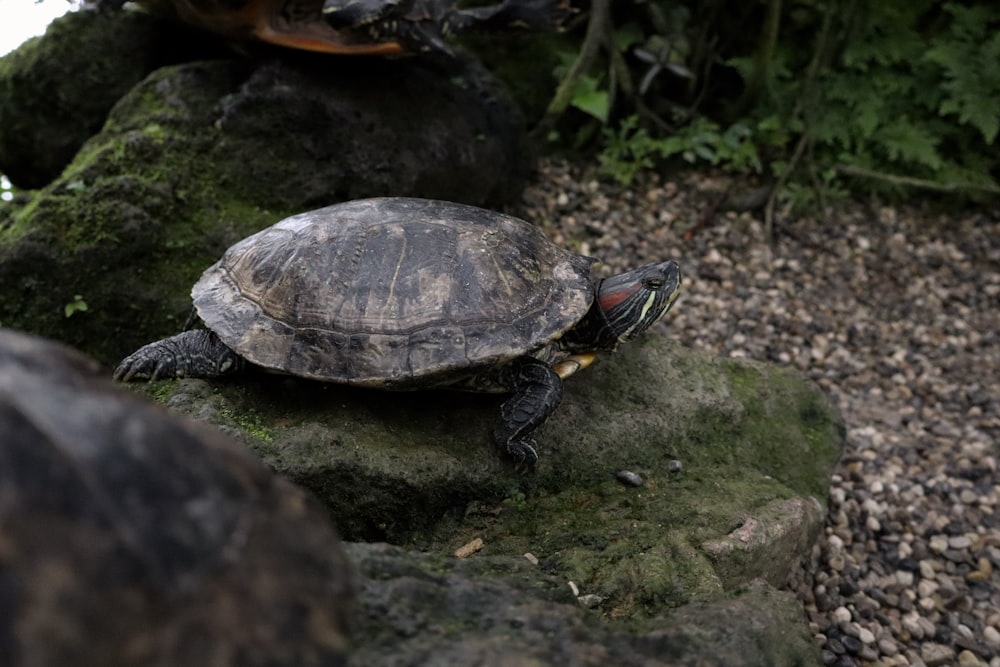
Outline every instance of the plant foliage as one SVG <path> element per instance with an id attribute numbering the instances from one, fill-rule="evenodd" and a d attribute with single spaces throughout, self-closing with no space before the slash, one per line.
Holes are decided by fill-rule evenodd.
<path id="1" fill-rule="evenodd" d="M 683 2 L 655 0 L 612 3 L 595 0 L 582 53 L 600 53 L 576 69 L 567 106 L 575 110 L 559 119 L 559 135 L 575 132 L 575 144 L 598 136 L 605 173 L 627 185 L 639 172 L 675 160 L 713 165 L 744 173 L 758 173 L 774 179 L 783 197 L 795 203 L 809 203 L 852 187 L 885 194 L 906 194 L 914 187 L 950 192 L 969 199 L 1000 195 L 1000 149 L 1000 3 L 913 1 L 906 3 L 879 3 L 872 0 L 768 0 L 762 4 L 716 0 Z M 558 74 L 564 81 L 576 54 L 567 54 L 566 65 Z"/>

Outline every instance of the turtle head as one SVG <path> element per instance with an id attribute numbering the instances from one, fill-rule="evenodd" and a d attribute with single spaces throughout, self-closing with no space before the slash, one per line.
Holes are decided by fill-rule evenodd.
<path id="1" fill-rule="evenodd" d="M 604 279 L 597 286 L 596 306 L 603 315 L 604 326 L 599 339 L 607 342 L 607 347 L 613 347 L 622 342 L 630 340 L 644 331 L 666 314 L 679 294 L 681 279 L 679 266 L 674 260 L 642 266 L 633 270 Z"/>

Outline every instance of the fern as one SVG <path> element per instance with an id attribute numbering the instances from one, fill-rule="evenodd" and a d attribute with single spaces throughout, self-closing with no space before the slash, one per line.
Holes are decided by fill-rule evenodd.
<path id="1" fill-rule="evenodd" d="M 938 113 L 945 116 L 956 115 L 961 123 L 971 125 L 981 132 L 985 143 L 993 143 L 1000 128 L 1000 22 L 994 9 L 983 6 L 965 7 L 948 3 L 944 8 L 953 18 L 951 29 L 945 39 L 940 40 L 924 54 L 925 60 L 941 67 L 945 81 L 941 86 L 948 95 L 938 107 Z"/>

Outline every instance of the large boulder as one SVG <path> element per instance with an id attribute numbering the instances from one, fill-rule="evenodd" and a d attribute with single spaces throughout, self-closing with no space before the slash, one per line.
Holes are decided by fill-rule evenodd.
<path id="1" fill-rule="evenodd" d="M 61 339 L 109 364 L 139 344 L 178 329 L 189 309 L 189 289 L 200 273 L 232 243 L 292 213 L 347 199 L 378 195 L 412 195 L 490 206 L 507 202 L 519 193 L 529 164 L 522 118 L 507 93 L 488 72 L 471 60 L 348 58 L 281 50 L 258 59 L 228 57 L 160 67 L 131 87 L 106 116 L 101 131 L 87 141 L 51 184 L 0 205 L 0 324 Z M 25 67 L 17 51 L 0 62 L 0 91 L 14 78 L 19 82 L 17 103 L 8 101 L 0 135 L 0 163 L 32 161 L 32 151 L 10 148 L 16 144 L 47 146 L 40 137 L 61 134 L 63 113 L 75 138 L 89 126 L 65 111 L 76 107 L 89 87 L 74 85 L 68 64 L 36 57 Z M 110 20 L 125 32 L 135 23 L 128 12 L 105 18 L 88 13 L 64 19 L 107 32 Z M 52 40 L 69 39 L 75 32 L 52 28 L 51 35 L 23 48 L 43 53 Z M 52 49 L 53 57 L 101 59 L 102 49 L 94 47 L 75 55 Z M 50 69 L 66 78 L 64 96 L 54 95 Z M 26 171 L 51 173 L 56 167 L 33 164 Z M 63 109 L 62 113 L 41 113 L 45 103 Z M 50 82 L 34 91 L 28 84 Z"/>
<path id="2" fill-rule="evenodd" d="M 84 142 L 99 131 L 114 104 L 149 73 L 162 66 L 212 54 L 223 55 L 224 46 L 193 38 L 189 32 L 141 12 L 109 13 L 77 10 L 55 20 L 42 37 L 32 39 L 0 60 L 0 170 L 18 187 L 25 189 L 42 187 L 56 178 L 71 161 Z"/>
<path id="3" fill-rule="evenodd" d="M 116 386 L 98 372 L 98 365 L 63 346 L 0 329 L 0 651 L 5 667 L 73 665 L 106 666 L 207 664 L 222 666 L 344 664 L 349 620 L 353 615 L 350 568 L 325 511 L 306 493 L 274 475 L 243 448 L 214 429 L 181 418 Z"/>
<path id="4" fill-rule="evenodd" d="M 260 373 L 220 382 L 185 380 L 156 383 L 144 389 L 175 409 L 230 432 L 277 470 L 310 490 L 329 506 L 347 539 L 392 542 L 436 554 L 451 554 L 465 544 L 483 541 L 477 557 L 498 558 L 523 569 L 524 553 L 538 559 L 537 572 L 572 584 L 592 613 L 608 619 L 645 622 L 697 603 L 717 601 L 760 578 L 780 587 L 819 534 L 829 474 L 843 444 L 843 425 L 822 394 L 790 370 L 760 364 L 715 358 L 680 347 L 661 336 L 650 336 L 569 380 L 562 406 L 538 432 L 540 463 L 531 475 L 512 469 L 493 451 L 490 436 L 501 398 L 436 391 L 391 395 Z"/>

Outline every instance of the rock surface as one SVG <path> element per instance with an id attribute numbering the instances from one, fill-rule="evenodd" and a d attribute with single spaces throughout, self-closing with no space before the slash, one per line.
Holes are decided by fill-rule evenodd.
<path id="1" fill-rule="evenodd" d="M 274 475 L 240 447 L 214 429 L 182 419 L 111 384 L 89 359 L 52 343 L 0 329 L 0 654 L 6 667 L 49 665 L 159 665 L 204 664 L 208 655 L 213 665 L 344 664 L 352 597 L 350 568 L 325 511 L 306 493 Z"/>
<path id="2" fill-rule="evenodd" d="M 283 474 L 314 492 L 330 508 L 347 539 L 386 540 L 439 555 L 450 554 L 478 537 L 483 547 L 470 560 L 488 556 L 523 570 L 526 552 L 538 560 L 538 571 L 572 585 L 591 612 L 606 619 L 643 623 L 690 603 L 715 601 L 759 577 L 779 586 L 817 537 L 828 473 L 838 454 L 843 428 L 821 395 L 795 375 L 764 365 L 720 360 L 681 348 L 661 336 L 635 343 L 568 381 L 563 405 L 538 433 L 540 460 L 537 471 L 527 476 L 507 467 L 489 444 L 492 425 L 498 417 L 499 397 L 441 392 L 393 393 L 362 391 L 265 373 L 221 382 L 186 380 L 158 383 L 144 388 L 174 409 L 228 430 Z M 615 473 L 627 468 L 644 478 L 640 487 L 622 485 Z M 670 472 L 677 460 L 683 463 L 681 472 Z"/>
<path id="3" fill-rule="evenodd" d="M 388 545 L 348 544 L 348 554 L 359 570 L 356 650 L 350 657 L 349 665 L 440 666 L 492 665 L 537 666 L 559 665 L 637 667 L 721 665 L 769 667 L 818 664 L 813 643 L 790 593 L 778 592 L 759 580 L 716 601 L 697 604 L 651 619 L 639 629 L 600 622 L 574 598 L 571 588 L 557 578 L 538 573 L 528 562 L 489 558 L 461 561 L 412 553 Z"/>
<path id="4" fill-rule="evenodd" d="M 42 187 L 56 178 L 71 161 L 84 142 L 99 131 L 113 105 L 148 74 L 159 67 L 196 56 L 223 55 L 224 47 L 190 39 L 191 34 L 141 12 L 130 12 L 114 15 L 92 11 L 70 12 L 52 23 L 44 37 L 32 39 L 13 52 L 0 59 L 0 170 L 17 186 L 25 189 Z"/>

